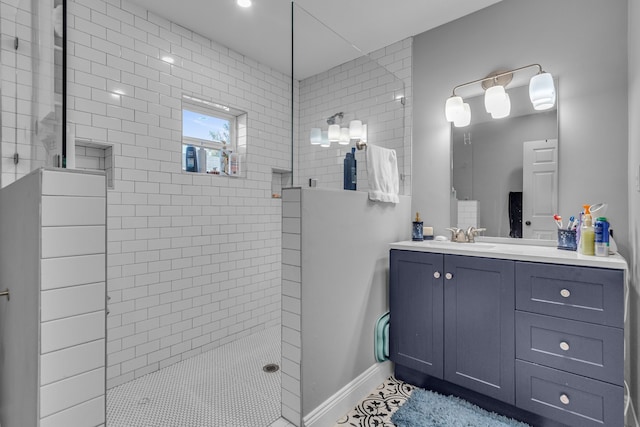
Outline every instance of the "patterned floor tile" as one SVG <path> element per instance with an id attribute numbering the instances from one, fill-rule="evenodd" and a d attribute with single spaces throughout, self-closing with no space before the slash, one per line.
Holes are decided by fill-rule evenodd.
<path id="1" fill-rule="evenodd" d="M 391 417 L 396 410 L 405 403 L 411 394 L 415 387 L 411 385 L 398 380 L 392 376 L 374 390 L 365 398 L 350 412 L 340 419 L 334 427 L 395 427 L 391 421 Z"/>

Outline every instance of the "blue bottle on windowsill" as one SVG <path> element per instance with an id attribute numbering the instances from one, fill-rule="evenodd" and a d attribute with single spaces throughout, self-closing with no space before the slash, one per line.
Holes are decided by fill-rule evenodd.
<path id="1" fill-rule="evenodd" d="M 192 146 L 187 146 L 185 153 L 185 170 L 189 172 L 198 172 L 198 167 L 196 147 Z"/>
<path id="2" fill-rule="evenodd" d="M 357 165 L 355 157 L 355 147 L 352 147 L 351 152 L 346 154 L 344 161 L 344 190 L 356 190 L 357 184 Z"/>

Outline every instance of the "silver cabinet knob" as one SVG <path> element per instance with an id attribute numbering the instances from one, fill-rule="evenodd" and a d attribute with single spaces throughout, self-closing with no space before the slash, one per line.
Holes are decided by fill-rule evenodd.
<path id="1" fill-rule="evenodd" d="M 437 271 L 435 273 L 434 271 L 434 275 L 433 273 L 434 278 L 439 279 L 441 277 L 441 273 Z"/>
<path id="2" fill-rule="evenodd" d="M 567 405 L 570 403 L 569 397 L 565 394 L 564 393 L 560 395 L 560 400 L 562 404 Z"/>
<path id="3" fill-rule="evenodd" d="M 568 343 L 563 341 L 563 342 L 560 343 L 560 347 L 563 351 L 567 351 L 571 348 L 570 347 Z"/>
<path id="4" fill-rule="evenodd" d="M 568 289 L 563 289 L 560 291 L 560 295 L 564 298 L 566 298 L 570 297 L 571 293 Z"/>
<path id="5" fill-rule="evenodd" d="M 446 272 L 445 277 L 447 280 L 451 280 L 453 278 L 453 274 L 451 273 L 447 273 Z"/>

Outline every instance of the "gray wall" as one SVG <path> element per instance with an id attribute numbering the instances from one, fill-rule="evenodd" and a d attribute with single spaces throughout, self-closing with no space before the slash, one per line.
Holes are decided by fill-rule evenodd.
<path id="1" fill-rule="evenodd" d="M 479 78 L 497 69 L 507 69 L 538 62 L 559 80 L 559 158 L 560 214 L 571 215 L 584 204 L 605 201 L 609 204 L 608 216 L 616 233 L 618 243 L 625 255 L 629 254 L 627 184 L 627 34 L 627 2 L 623 0 L 604 1 L 590 0 L 541 1 L 505 0 L 486 9 L 416 36 L 414 43 L 414 115 L 413 144 L 414 185 L 412 190 L 414 211 L 420 211 L 426 222 L 434 224 L 436 233 L 445 234 L 443 229 L 450 225 L 449 207 L 450 183 L 450 128 L 444 117 L 444 103 L 455 85 Z"/>
<path id="2" fill-rule="evenodd" d="M 373 334 L 375 322 L 379 316 L 388 310 L 388 289 L 389 243 L 410 238 L 411 221 L 409 196 L 401 196 L 399 205 L 367 201 L 367 193 L 336 190 L 303 190 L 301 211 L 302 223 L 301 245 L 302 299 L 302 414 L 307 415 L 344 386 L 364 372 L 375 363 L 373 348 Z"/>
<path id="3" fill-rule="evenodd" d="M 631 246 L 629 259 L 632 284 L 630 302 L 631 306 L 629 324 L 636 325 L 630 335 L 632 338 L 630 347 L 631 361 L 630 365 L 632 382 L 631 387 L 636 409 L 640 407 L 639 390 L 640 374 L 638 364 L 639 347 L 637 327 L 639 320 L 638 314 L 640 307 L 638 295 L 640 286 L 640 193 L 636 188 L 640 165 L 640 121 L 636 118 L 640 117 L 640 3 L 632 0 L 629 4 L 629 44 L 628 48 L 629 56 L 629 139 L 628 162 L 629 169 L 628 180 L 628 186 L 630 242 Z"/>

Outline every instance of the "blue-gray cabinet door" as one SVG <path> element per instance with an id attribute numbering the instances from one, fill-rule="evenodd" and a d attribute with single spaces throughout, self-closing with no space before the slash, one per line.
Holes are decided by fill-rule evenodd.
<path id="1" fill-rule="evenodd" d="M 390 316 L 390 359 L 396 363 L 439 378 L 443 378 L 443 281 L 442 277 L 443 255 L 439 254 L 396 250 L 392 250 L 390 256 L 390 290 L 389 294 Z"/>
<path id="2" fill-rule="evenodd" d="M 514 261 L 452 255 L 446 255 L 444 265 L 445 278 L 444 283 L 445 314 L 444 321 L 444 336 L 445 354 L 444 379 L 451 382 L 510 404 L 514 404 L 515 370 L 514 313 L 515 302 L 514 275 Z"/>

